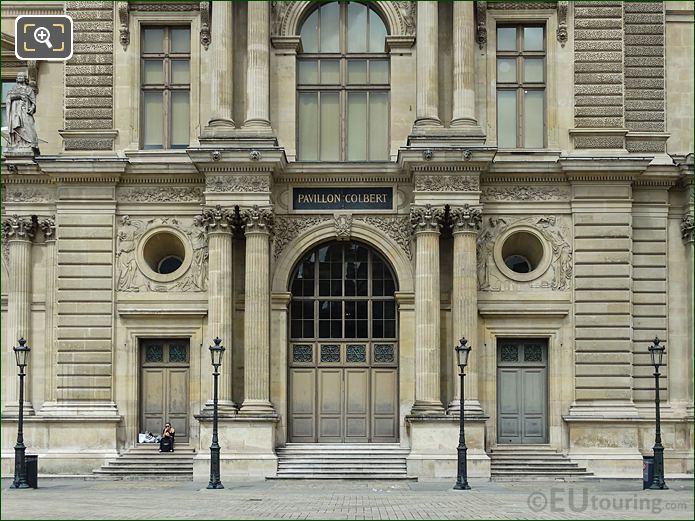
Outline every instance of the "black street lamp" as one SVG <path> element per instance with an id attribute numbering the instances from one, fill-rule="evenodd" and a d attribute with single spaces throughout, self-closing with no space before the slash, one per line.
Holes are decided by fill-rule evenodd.
<path id="1" fill-rule="evenodd" d="M 464 379 L 465 375 L 464 371 L 468 361 L 468 357 L 472 347 L 466 344 L 468 342 L 465 338 L 461 338 L 458 345 L 455 346 L 455 351 L 457 358 L 457 362 L 460 369 L 460 421 L 459 444 L 457 448 L 457 481 L 454 487 L 457 490 L 468 490 L 471 488 L 467 480 L 467 448 L 465 444 L 464 415 Z"/>
<path id="2" fill-rule="evenodd" d="M 225 349 L 221 344 L 221 339 L 218 337 L 214 339 L 214 346 L 209 347 L 212 361 L 214 382 L 213 411 L 213 425 L 212 442 L 210 447 L 211 455 L 210 479 L 207 489 L 223 489 L 224 487 L 220 480 L 220 447 L 218 441 L 218 383 L 219 369 Z"/>
<path id="3" fill-rule="evenodd" d="M 668 489 L 664 479 L 664 463 L 663 454 L 664 448 L 661 441 L 660 415 L 659 379 L 660 375 L 659 368 L 662 364 L 666 346 L 660 345 L 661 340 L 657 336 L 648 348 L 651 358 L 651 362 L 655 370 L 654 374 L 655 380 L 655 409 L 656 427 L 655 442 L 653 448 L 654 457 L 653 478 L 651 483 L 648 489 Z"/>
<path id="4" fill-rule="evenodd" d="M 13 347 L 19 372 L 20 385 L 19 388 L 19 409 L 17 439 L 15 447 L 15 458 L 14 479 L 11 488 L 21 489 L 30 488 L 26 474 L 25 455 L 26 449 L 23 438 L 23 413 L 25 368 L 27 365 L 29 353 L 31 349 L 26 343 L 24 337 L 18 340 L 19 346 Z"/>

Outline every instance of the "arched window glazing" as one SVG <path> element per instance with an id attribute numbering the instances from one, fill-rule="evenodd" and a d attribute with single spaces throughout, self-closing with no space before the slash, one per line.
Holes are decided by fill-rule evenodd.
<path id="1" fill-rule="evenodd" d="M 297 147 L 298 159 L 304 161 L 374 161 L 389 160 L 389 105 L 390 67 L 385 45 L 387 29 L 379 14 L 369 5 L 358 2 L 331 2 L 321 4 L 304 21 L 301 30 L 302 51 L 298 58 L 297 69 Z"/>

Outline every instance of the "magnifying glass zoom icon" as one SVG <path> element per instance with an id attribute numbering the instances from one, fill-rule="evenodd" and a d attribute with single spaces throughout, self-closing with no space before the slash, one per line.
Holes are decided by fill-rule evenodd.
<path id="1" fill-rule="evenodd" d="M 50 41 L 50 32 L 45 27 L 41 26 L 34 30 L 34 37 L 37 42 L 45 44 L 50 50 L 53 47 Z"/>

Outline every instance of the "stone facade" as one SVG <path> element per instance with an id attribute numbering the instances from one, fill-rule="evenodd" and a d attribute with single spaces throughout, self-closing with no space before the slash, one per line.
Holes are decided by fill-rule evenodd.
<path id="1" fill-rule="evenodd" d="M 311 356 L 305 348 L 296 373 L 291 356 L 298 296 L 291 281 L 306 254 L 328 243 L 365 245 L 393 273 L 396 333 L 390 348 L 395 355 L 395 441 L 409 450 L 408 473 L 422 477 L 454 476 L 461 395 L 453 348 L 464 335 L 472 346 L 464 396 L 471 476 L 490 476 L 489 450 L 507 442 L 501 343 L 515 340 L 544 346 L 541 389 L 540 440 L 602 476 L 638 476 L 653 442 L 653 377 L 647 347 L 656 335 L 665 341 L 668 361 L 662 372 L 662 418 L 667 472 L 693 472 L 693 435 L 693 10 L 690 2 L 370 2 L 386 27 L 384 54 L 390 63 L 388 160 L 351 162 L 300 161 L 295 84 L 303 48 L 299 33 L 313 2 L 64 2 L 60 10 L 46 2 L 5 2 L 2 8 L 3 58 L 11 55 L 17 14 L 69 13 L 75 21 L 75 54 L 68 63 L 12 63 L 12 73 L 26 69 L 37 92 L 36 124 L 41 154 L 3 150 L 2 338 L 2 473 L 11 472 L 17 421 L 17 380 L 11 347 L 24 335 L 32 349 L 27 381 L 25 437 L 45 473 L 86 473 L 133 446 L 148 423 L 149 360 L 142 345 L 155 339 L 178 339 L 188 347 L 185 363 L 157 368 L 186 378 L 172 394 L 182 399 L 166 411 L 182 422 L 187 444 L 196 448 L 195 475 L 206 475 L 211 431 L 212 376 L 207 348 L 218 335 L 226 347 L 220 381 L 222 476 L 265 477 L 277 473 L 276 448 L 294 440 L 297 403 L 309 392 L 294 380 Z M 148 150 L 141 146 L 141 27 L 169 24 L 190 26 L 190 143 L 187 149 Z M 498 26 L 532 23 L 545 28 L 545 146 L 541 149 L 504 149 L 497 147 L 496 48 Z M 335 192 L 390 193 L 390 206 L 300 207 L 295 199 L 300 190 Z M 174 258 L 181 264 L 171 272 L 161 271 L 162 262 Z M 368 378 L 382 371 L 376 358 Z"/>

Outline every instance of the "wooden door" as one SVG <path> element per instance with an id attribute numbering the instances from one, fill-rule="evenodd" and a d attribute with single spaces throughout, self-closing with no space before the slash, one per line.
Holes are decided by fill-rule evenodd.
<path id="1" fill-rule="evenodd" d="M 322 245 L 305 255 L 296 268 L 291 282 L 292 300 L 290 308 L 290 343 L 288 351 L 289 383 L 289 442 L 343 442 L 347 443 L 394 442 L 398 440 L 398 369 L 396 304 L 394 295 L 396 287 L 392 271 L 380 254 L 363 244 L 352 242 L 337 242 Z"/>
<path id="2" fill-rule="evenodd" d="M 141 341 L 141 384 L 140 403 L 141 409 L 140 432 L 161 433 L 164 425 L 168 420 L 175 429 L 177 441 L 187 443 L 189 438 L 189 384 L 190 356 L 189 341 L 185 339 L 168 339 L 148 340 Z"/>
<path id="3" fill-rule="evenodd" d="M 497 398 L 497 417 L 498 443 L 518 444 L 530 444 L 547 443 L 547 387 L 547 340 L 510 340 L 498 341 Z"/>

